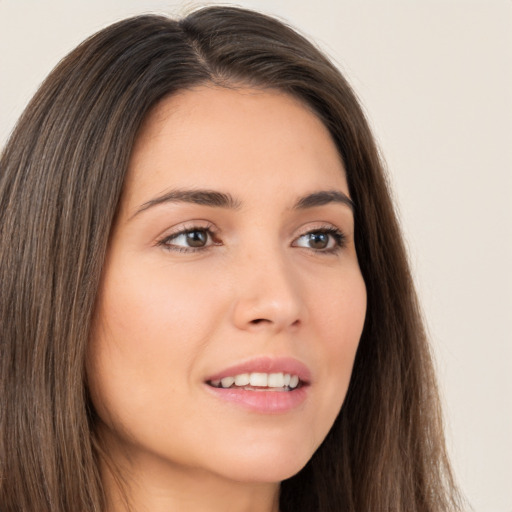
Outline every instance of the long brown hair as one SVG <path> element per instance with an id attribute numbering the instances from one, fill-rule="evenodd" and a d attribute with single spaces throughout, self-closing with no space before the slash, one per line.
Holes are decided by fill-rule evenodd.
<path id="1" fill-rule="evenodd" d="M 134 140 L 144 118 L 159 100 L 177 91 L 207 82 L 228 86 L 239 84 L 282 90 L 304 101 L 328 127 L 345 165 L 351 196 L 355 203 L 356 248 L 368 295 L 367 316 L 346 401 L 330 433 L 304 469 L 281 485 L 281 511 L 388 511 L 431 512 L 459 510 L 459 501 L 445 451 L 440 410 L 432 364 L 401 237 L 378 152 L 364 115 L 347 81 L 314 46 L 291 29 L 270 17 L 238 8 L 212 7 L 199 10 L 178 22 L 156 14 L 135 17 L 110 26 L 84 42 L 58 65 L 29 104 L 4 150 L 0 163 L 0 401 L 0 510 L 34 512 L 104 511 L 105 499 L 97 463 L 101 454 L 95 435 L 94 411 L 88 397 L 84 360 L 101 271 Z"/>

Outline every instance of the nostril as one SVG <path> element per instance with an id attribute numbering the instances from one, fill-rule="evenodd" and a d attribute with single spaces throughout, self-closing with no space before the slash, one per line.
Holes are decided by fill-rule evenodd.
<path id="1" fill-rule="evenodd" d="M 272 321 L 272 320 L 264 318 L 257 318 L 250 321 L 250 325 L 254 325 L 255 326 L 259 325 L 266 324 L 270 325 L 276 323 Z M 299 318 L 292 323 L 291 322 L 290 327 L 296 327 L 301 324 Z"/>
<path id="2" fill-rule="evenodd" d="M 264 322 L 270 322 L 269 320 L 262 318 L 258 318 L 260 319 L 255 319 L 251 321 L 251 324 L 257 325 Z"/>

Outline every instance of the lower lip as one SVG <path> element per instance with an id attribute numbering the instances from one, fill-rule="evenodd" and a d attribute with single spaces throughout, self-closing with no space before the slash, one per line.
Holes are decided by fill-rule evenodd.
<path id="1" fill-rule="evenodd" d="M 265 414 L 282 414 L 293 410 L 300 406 L 306 399 L 307 395 L 307 386 L 303 386 L 290 391 L 255 391 L 233 388 L 218 388 L 207 385 L 210 392 L 220 399 L 254 412 Z"/>

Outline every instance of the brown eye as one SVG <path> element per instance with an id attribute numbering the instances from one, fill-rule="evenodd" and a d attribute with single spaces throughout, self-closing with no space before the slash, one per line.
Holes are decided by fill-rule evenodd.
<path id="1" fill-rule="evenodd" d="M 313 233 L 306 234 L 307 243 L 310 248 L 318 250 L 324 249 L 328 247 L 330 239 L 330 235 L 326 233 L 322 232 L 317 232 Z"/>
<path id="2" fill-rule="evenodd" d="M 196 248 L 199 247 L 203 247 L 207 244 L 208 240 L 208 233 L 204 230 L 193 230 L 195 231 L 190 231 L 184 234 L 185 239 L 188 246 Z"/>
<path id="3" fill-rule="evenodd" d="M 210 246 L 215 244 L 213 238 L 213 234 L 209 228 L 190 228 L 171 235 L 162 240 L 159 244 L 170 250 L 174 250 L 180 252 L 185 252 L 197 250 L 206 249 Z"/>
<path id="4" fill-rule="evenodd" d="M 329 253 L 335 252 L 344 246 L 345 242 L 345 235 L 339 230 L 335 228 L 330 228 L 328 229 L 322 229 L 308 232 L 299 237 L 293 242 L 292 246 L 305 248 L 320 252 Z"/>

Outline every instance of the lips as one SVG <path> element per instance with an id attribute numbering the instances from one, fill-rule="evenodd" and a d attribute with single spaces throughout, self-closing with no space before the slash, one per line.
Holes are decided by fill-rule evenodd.
<path id="1" fill-rule="evenodd" d="M 255 412 L 264 413 L 282 413 L 292 410 L 300 405 L 306 398 L 311 379 L 310 371 L 304 364 L 292 358 L 279 358 L 261 357 L 225 369 L 220 372 L 210 376 L 205 380 L 208 390 L 213 393 L 216 397 Z"/>

